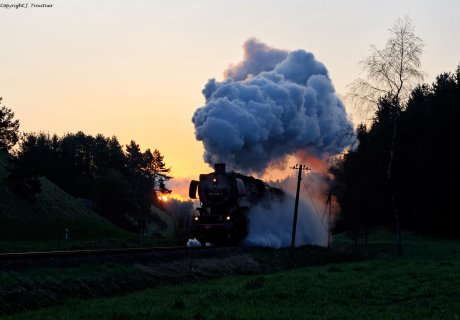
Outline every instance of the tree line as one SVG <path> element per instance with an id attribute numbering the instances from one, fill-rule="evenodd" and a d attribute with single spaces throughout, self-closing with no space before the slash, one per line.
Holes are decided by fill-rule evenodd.
<path id="1" fill-rule="evenodd" d="M 371 54 L 360 62 L 366 77 L 357 79 L 350 85 L 349 100 L 362 110 L 372 111 L 373 116 L 370 124 L 359 124 L 355 132 L 357 144 L 329 169 L 335 177 L 332 189 L 342 209 L 336 227 L 336 232 L 346 230 L 364 234 L 366 242 L 368 232 L 375 227 L 393 225 L 396 231 L 396 246 L 398 254 L 402 254 L 401 228 L 452 236 L 458 236 L 457 226 L 460 220 L 455 211 L 455 198 L 456 168 L 453 153 L 460 137 L 458 128 L 460 99 L 460 64 L 454 73 L 441 73 L 433 84 L 419 84 L 425 74 L 420 70 L 423 41 L 415 33 L 413 23 L 407 15 L 404 19 L 398 19 L 390 30 L 390 36 L 382 48 L 371 46 Z"/>
<path id="2" fill-rule="evenodd" d="M 456 197 L 458 169 L 457 159 L 454 155 L 460 138 L 460 65 L 454 73 L 441 73 L 432 85 L 422 84 L 412 90 L 404 107 L 391 95 L 380 98 L 372 121 L 369 126 L 362 124 L 357 127 L 356 133 L 359 143 L 358 147 L 345 154 L 343 160 L 336 163 L 330 170 L 335 176 L 334 192 L 341 207 L 341 213 L 337 229 L 367 232 L 374 227 L 394 225 L 393 205 L 397 208 L 402 228 L 457 237 L 460 219 L 456 209 Z M 388 165 L 392 149 L 394 157 L 392 166 L 393 178 L 388 180 Z M 392 146 L 394 124 L 398 129 L 396 137 Z M 394 202 L 390 193 L 394 192 Z M 396 111 L 400 116 L 394 118 Z"/>
<path id="3" fill-rule="evenodd" d="M 107 137 L 100 134 L 93 136 L 81 132 L 65 134 L 61 137 L 44 133 L 19 133 L 19 121 L 14 119 L 14 111 L 4 106 L 0 110 L 0 150 L 11 153 L 9 174 L 6 180 L 14 191 L 29 201 L 34 202 L 41 189 L 39 176 L 44 176 L 89 207 L 120 227 L 134 230 L 139 220 L 144 220 L 153 204 L 158 204 L 157 192 L 171 192 L 165 186 L 165 182 L 172 178 L 169 174 L 172 168 L 165 166 L 164 157 L 158 149 L 141 151 L 139 146 L 133 139 L 124 149 L 115 136 Z"/>

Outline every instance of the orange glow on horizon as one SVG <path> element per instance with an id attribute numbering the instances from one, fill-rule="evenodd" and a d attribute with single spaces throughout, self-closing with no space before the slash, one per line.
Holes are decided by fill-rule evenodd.
<path id="1" fill-rule="evenodd" d="M 164 195 L 160 195 L 159 197 L 158 195 L 158 200 L 160 200 L 162 202 L 167 202 L 169 200 L 168 196 Z"/>
<path id="2" fill-rule="evenodd" d="M 170 196 L 171 199 L 173 199 L 184 202 L 184 201 L 188 201 L 191 200 L 187 197 L 184 197 L 183 195 L 175 193 Z"/>

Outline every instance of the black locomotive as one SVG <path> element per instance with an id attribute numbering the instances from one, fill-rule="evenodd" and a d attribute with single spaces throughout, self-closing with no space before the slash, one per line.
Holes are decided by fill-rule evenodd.
<path id="1" fill-rule="evenodd" d="M 198 181 L 192 180 L 190 184 L 189 193 L 190 198 L 197 199 L 197 190 L 201 205 L 194 212 L 191 227 L 192 238 L 193 237 L 200 241 L 203 245 L 207 242 L 218 244 L 237 244 L 247 236 L 249 228 L 248 217 L 250 213 L 250 209 L 256 205 L 261 205 L 266 207 L 270 206 L 271 201 L 280 201 L 284 194 L 282 190 L 270 186 L 261 180 L 232 171 L 227 173 L 225 169 L 225 164 L 220 163 L 214 165 L 214 172 L 207 174 L 201 174 Z"/>

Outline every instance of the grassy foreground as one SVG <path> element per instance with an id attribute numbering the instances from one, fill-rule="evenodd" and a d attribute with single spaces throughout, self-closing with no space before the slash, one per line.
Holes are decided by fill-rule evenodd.
<path id="1" fill-rule="evenodd" d="M 123 296 L 85 301 L 75 299 L 67 301 L 64 305 L 9 316 L 3 319 L 271 319 L 460 319 L 460 245 L 458 241 L 442 240 L 413 236 L 405 236 L 405 256 L 397 257 L 391 254 L 365 261 L 299 268 L 272 274 L 248 275 L 231 276 L 216 280 L 200 281 L 173 286 L 163 286 Z M 384 244 L 390 238 L 378 236 L 378 243 L 374 241 L 366 250 Z M 343 241 L 338 241 L 343 246 Z"/>

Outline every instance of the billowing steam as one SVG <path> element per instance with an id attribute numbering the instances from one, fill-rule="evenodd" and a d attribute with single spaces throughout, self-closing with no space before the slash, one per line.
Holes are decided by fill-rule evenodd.
<path id="1" fill-rule="evenodd" d="M 244 45 L 244 60 L 229 67 L 224 73 L 225 79 L 221 82 L 211 78 L 202 91 L 206 101 L 205 105 L 197 109 L 192 119 L 195 127 L 196 140 L 202 141 L 205 149 L 204 160 L 210 164 L 222 162 L 227 164 L 228 168 L 241 172 L 261 175 L 275 168 L 282 169 L 286 167 L 286 159 L 293 156 L 316 170 L 304 177 L 301 190 L 296 241 L 297 245 L 311 244 L 326 245 L 328 235 L 329 215 L 325 214 L 326 195 L 328 190 L 326 158 L 339 153 L 345 148 L 353 144 L 352 125 L 348 118 L 343 104 L 336 94 L 326 67 L 310 53 L 303 50 L 288 51 L 272 48 L 255 39 L 248 39 Z M 270 206 L 262 205 L 252 208 L 249 216 L 249 233 L 244 243 L 248 245 L 255 245 L 279 248 L 289 246 L 291 241 L 295 186 L 297 179 L 291 177 L 283 181 L 280 187 L 288 194 L 283 202 L 272 202 Z"/>
<path id="2" fill-rule="evenodd" d="M 249 232 L 247 237 L 244 241 L 244 245 L 259 246 L 277 248 L 290 246 L 291 242 L 295 192 L 297 181 L 297 177 L 291 176 L 275 184 L 286 192 L 286 196 L 284 200 L 280 202 L 271 202 L 270 206 L 258 206 L 248 215 L 249 221 Z M 302 178 L 301 189 L 301 195 L 299 203 L 296 233 L 296 246 L 311 244 L 326 246 L 328 242 L 328 233 L 330 225 L 329 216 L 326 204 L 328 182 L 324 175 L 317 173 L 309 173 Z M 332 212 L 331 218 L 335 217 L 336 212 Z"/>
<path id="3" fill-rule="evenodd" d="M 208 163 L 224 162 L 231 168 L 244 172 L 263 173 L 270 164 L 280 161 L 287 156 L 301 150 L 316 158 L 320 158 L 341 152 L 345 146 L 339 142 L 338 134 L 351 126 L 346 114 L 344 106 L 336 94 L 325 66 L 310 53 L 303 50 L 288 51 L 271 48 L 255 39 L 248 39 L 244 45 L 244 60 L 236 65 L 231 65 L 224 73 L 226 79 L 222 82 L 210 79 L 203 90 L 206 101 L 205 106 L 197 109 L 192 120 L 195 126 L 196 139 L 203 142 L 205 150 L 204 160 Z"/>
<path id="4" fill-rule="evenodd" d="M 279 203 L 273 203 L 270 208 L 265 208 L 261 206 L 254 208 L 249 216 L 249 233 L 244 241 L 244 245 L 268 247 L 274 248 L 287 247 L 291 244 L 293 215 L 293 206 L 294 202 L 293 196 Z M 296 232 L 296 246 L 308 244 L 312 244 L 324 246 L 327 245 L 328 228 L 327 221 L 321 221 L 322 217 L 314 214 L 312 204 L 305 201 L 300 201 Z"/>

